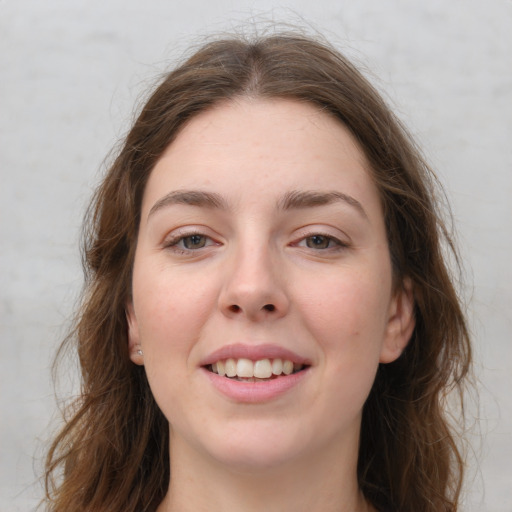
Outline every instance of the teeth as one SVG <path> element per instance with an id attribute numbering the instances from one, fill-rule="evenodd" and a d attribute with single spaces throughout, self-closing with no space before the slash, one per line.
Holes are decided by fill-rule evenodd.
<path id="1" fill-rule="evenodd" d="M 283 372 L 285 375 L 289 375 L 294 372 L 293 371 L 294 366 L 292 361 L 286 360 L 283 363 Z"/>
<path id="2" fill-rule="evenodd" d="M 242 358 L 237 361 L 236 367 L 236 373 L 238 377 L 242 377 L 251 378 L 254 376 L 254 365 L 252 361 L 248 359 Z"/>
<path id="3" fill-rule="evenodd" d="M 253 373 L 254 377 L 262 379 L 270 378 L 272 375 L 272 366 L 269 359 L 262 359 L 264 360 L 259 360 L 254 363 L 254 371 Z"/>
<path id="4" fill-rule="evenodd" d="M 225 361 L 225 368 L 226 376 L 229 377 L 235 377 L 236 375 L 237 368 L 236 367 L 236 362 L 234 359 L 230 358 Z"/>
<path id="5" fill-rule="evenodd" d="M 283 367 L 283 363 L 281 359 L 274 359 L 272 363 L 272 373 L 275 375 L 279 375 L 282 373 Z"/>
<path id="6" fill-rule="evenodd" d="M 255 361 L 245 358 L 236 359 L 230 358 L 223 361 L 218 361 L 211 365 L 211 371 L 220 375 L 232 378 L 238 378 L 245 381 L 252 382 L 259 379 L 268 379 L 273 376 L 288 375 L 301 370 L 305 367 L 301 364 L 295 363 L 289 360 L 284 360 L 277 358 L 272 360 L 268 359 L 264 359 Z"/>

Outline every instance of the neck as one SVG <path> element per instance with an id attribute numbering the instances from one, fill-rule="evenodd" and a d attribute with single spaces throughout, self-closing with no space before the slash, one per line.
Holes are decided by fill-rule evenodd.
<path id="1" fill-rule="evenodd" d="M 189 446 L 176 443 L 171 451 L 171 481 L 168 493 L 157 512 L 218 512 L 235 511 L 254 512 L 264 510 L 268 512 L 309 512 L 313 511 L 332 512 L 370 512 L 374 510 L 367 503 L 358 488 L 356 475 L 357 455 L 357 443 L 349 452 L 330 449 L 325 453 L 311 454 L 303 460 L 288 462 L 277 467 L 263 468 L 233 468 L 206 457 L 199 457 Z"/>

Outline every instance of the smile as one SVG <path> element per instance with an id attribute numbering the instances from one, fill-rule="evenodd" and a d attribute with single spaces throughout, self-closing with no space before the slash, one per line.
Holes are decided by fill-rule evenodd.
<path id="1" fill-rule="evenodd" d="M 304 381 L 311 372 L 312 361 L 301 356 L 294 352 L 279 346 L 266 344 L 262 345 L 235 344 L 225 346 L 208 355 L 200 363 L 203 374 L 214 388 L 223 396 L 236 403 L 260 403 L 274 400 L 290 392 Z"/>
<path id="2" fill-rule="evenodd" d="M 304 369 L 305 365 L 286 359 L 279 358 L 271 359 L 266 358 L 253 361 L 247 358 L 228 358 L 228 359 L 216 361 L 206 368 L 213 373 L 233 379 L 248 382 L 257 382 L 257 381 L 274 379 L 282 375 L 290 375 L 298 372 Z"/>

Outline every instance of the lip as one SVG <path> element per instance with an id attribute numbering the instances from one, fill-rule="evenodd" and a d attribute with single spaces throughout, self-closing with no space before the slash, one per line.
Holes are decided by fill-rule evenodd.
<path id="1" fill-rule="evenodd" d="M 261 381 L 259 382 L 248 382 L 240 381 L 221 376 L 202 367 L 201 370 L 216 390 L 229 399 L 235 402 L 244 403 L 255 403 L 268 402 L 276 399 L 300 384 L 310 371 L 310 367 L 289 375 L 283 375 L 275 379 Z"/>
<path id="2" fill-rule="evenodd" d="M 200 369 L 216 390 L 232 401 L 242 403 L 259 403 L 274 400 L 283 395 L 299 384 L 310 372 L 311 364 L 309 360 L 286 348 L 270 344 L 253 345 L 239 344 L 231 344 L 216 350 L 200 361 Z M 228 378 L 209 371 L 208 366 L 221 360 L 225 360 L 231 358 L 236 359 L 245 358 L 255 361 L 263 359 L 278 359 L 289 360 L 296 364 L 307 366 L 302 371 L 288 375 L 282 375 L 274 379 L 251 382 L 246 382 Z"/>
<path id="3" fill-rule="evenodd" d="M 305 358 L 288 349 L 270 344 L 255 345 L 235 344 L 231 344 L 223 347 L 213 352 L 200 361 L 199 366 L 207 366 L 221 360 L 225 360 L 231 358 L 235 359 L 246 358 L 255 361 L 263 359 L 275 359 L 277 358 L 289 360 L 296 364 L 308 365 L 312 364 Z"/>

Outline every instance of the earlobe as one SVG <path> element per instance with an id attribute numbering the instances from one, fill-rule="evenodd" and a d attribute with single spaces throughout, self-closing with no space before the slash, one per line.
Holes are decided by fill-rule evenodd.
<path id="1" fill-rule="evenodd" d="M 138 365 L 142 365 L 144 364 L 142 347 L 141 347 L 139 331 L 138 325 L 132 302 L 130 301 L 126 307 L 126 316 L 128 331 L 128 344 L 129 356 L 132 362 Z"/>
<path id="2" fill-rule="evenodd" d="M 400 356 L 407 345 L 412 335 L 415 325 L 414 306 L 415 302 L 412 282 L 409 278 L 405 278 L 402 285 L 397 291 L 391 302 L 385 339 L 382 347 L 380 359 L 380 363 L 389 363 L 394 361 Z"/>

